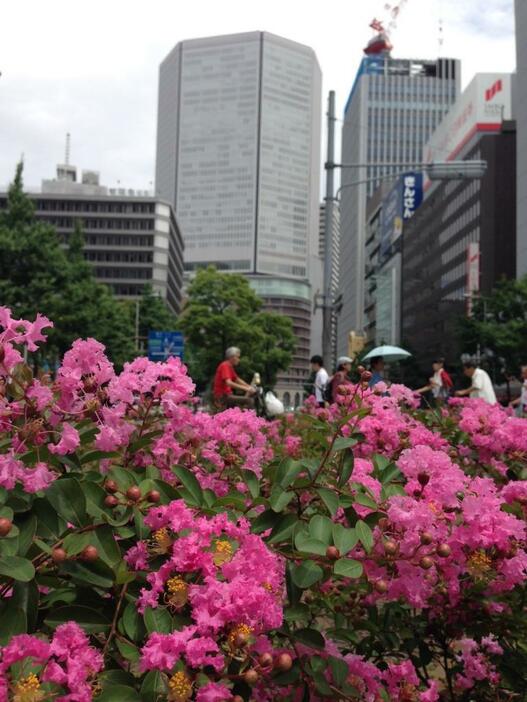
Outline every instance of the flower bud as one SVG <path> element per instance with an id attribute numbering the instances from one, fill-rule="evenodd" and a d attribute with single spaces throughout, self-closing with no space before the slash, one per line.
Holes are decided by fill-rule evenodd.
<path id="1" fill-rule="evenodd" d="M 447 544 L 445 543 L 441 543 L 437 548 L 437 555 L 443 558 L 447 558 L 451 553 L 451 547 Z"/>
<path id="2" fill-rule="evenodd" d="M 269 653 L 265 653 L 261 655 L 260 654 L 258 661 L 261 668 L 268 668 L 273 665 L 273 656 Z"/>
<path id="3" fill-rule="evenodd" d="M 281 672 L 287 672 L 292 668 L 293 662 L 291 655 L 287 653 L 283 653 L 278 656 L 275 662 L 275 669 Z"/>
<path id="4" fill-rule="evenodd" d="M 12 521 L 6 518 L 0 518 L 0 537 L 4 537 L 8 535 L 10 532 L 12 528 Z"/>
<path id="5" fill-rule="evenodd" d="M 429 556 L 425 556 L 421 558 L 419 564 L 422 569 L 427 570 L 433 567 L 434 563 L 434 561 Z"/>
<path id="6" fill-rule="evenodd" d="M 381 580 L 376 581 L 374 584 L 374 589 L 380 594 L 385 594 L 388 590 L 388 584 L 386 581 L 381 579 Z"/>
<path id="7" fill-rule="evenodd" d="M 395 555 L 397 552 L 398 548 L 396 542 L 389 540 L 391 541 L 386 541 L 384 544 L 384 549 L 386 554 L 389 555 Z"/>
<path id="8" fill-rule="evenodd" d="M 53 549 L 51 557 L 53 561 L 55 564 L 59 564 L 67 560 L 67 554 L 65 550 L 62 548 L 58 547 L 54 549 Z"/>
<path id="9" fill-rule="evenodd" d="M 117 492 L 119 488 L 118 487 L 117 483 L 113 480 L 110 479 L 105 481 L 104 486 L 107 492 L 113 493 Z"/>
<path id="10" fill-rule="evenodd" d="M 112 508 L 118 505 L 118 499 L 113 495 L 107 495 L 104 501 L 105 506 Z"/>
<path id="11" fill-rule="evenodd" d="M 156 490 L 152 490 L 147 493 L 146 497 L 149 502 L 154 503 L 159 503 L 159 502 L 161 498 L 160 492 Z"/>
<path id="12" fill-rule="evenodd" d="M 254 669 L 250 669 L 248 670 L 247 670 L 243 677 L 245 683 L 251 686 L 255 685 L 258 681 L 259 680 L 259 676 L 258 672 Z"/>
<path id="13" fill-rule="evenodd" d="M 430 545 L 433 541 L 433 535 L 428 532 L 423 532 L 420 537 L 420 541 L 422 545 Z"/>
<path id="14" fill-rule="evenodd" d="M 98 558 L 98 551 L 95 546 L 89 545 L 84 548 L 80 555 L 81 559 L 88 562 L 95 562 Z"/>
<path id="15" fill-rule="evenodd" d="M 249 640 L 248 635 L 242 632 L 238 632 L 235 636 L 233 641 L 235 648 L 242 648 L 248 645 Z"/>
<path id="16" fill-rule="evenodd" d="M 423 471 L 418 474 L 417 478 L 419 483 L 422 487 L 425 487 L 429 482 L 430 478 L 429 474 Z"/>
<path id="17" fill-rule="evenodd" d="M 326 557 L 331 560 L 336 560 L 340 557 L 340 553 L 338 549 L 334 546 L 328 546 L 326 552 Z"/>
<path id="18" fill-rule="evenodd" d="M 131 486 L 126 492 L 126 497 L 132 501 L 137 502 L 141 497 L 141 492 L 139 487 L 137 486 Z"/>

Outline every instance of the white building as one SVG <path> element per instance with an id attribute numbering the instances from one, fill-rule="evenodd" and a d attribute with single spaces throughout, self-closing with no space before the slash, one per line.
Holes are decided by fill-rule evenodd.
<path id="1" fill-rule="evenodd" d="M 321 73 L 315 54 L 310 48 L 265 32 L 252 32 L 241 34 L 183 41 L 177 44 L 160 65 L 156 175 L 156 194 L 174 204 L 185 243 L 185 271 L 190 274 L 197 268 L 213 264 L 220 270 L 247 274 L 271 308 L 286 308 L 285 302 L 298 301 L 302 321 L 296 316 L 293 322 L 301 343 L 289 376 L 282 379 L 292 389 L 300 387 L 308 365 L 310 345 L 305 343 L 305 331 L 310 335 L 313 291 L 311 287 L 312 267 L 318 267 L 318 220 L 321 120 Z"/>

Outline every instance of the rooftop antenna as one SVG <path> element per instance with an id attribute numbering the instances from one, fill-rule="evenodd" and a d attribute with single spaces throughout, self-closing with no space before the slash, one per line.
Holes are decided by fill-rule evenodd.
<path id="1" fill-rule="evenodd" d="M 444 39 L 443 28 L 443 4 L 442 0 L 440 0 L 439 6 L 438 29 L 438 56 L 441 57 L 442 55 Z"/>
<path id="2" fill-rule="evenodd" d="M 69 131 L 66 135 L 65 157 L 65 165 L 67 166 L 69 165 L 70 155 L 70 141 L 71 137 Z"/>

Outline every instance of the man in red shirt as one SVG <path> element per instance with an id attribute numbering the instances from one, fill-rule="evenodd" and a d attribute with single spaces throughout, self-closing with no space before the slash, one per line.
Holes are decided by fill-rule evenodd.
<path id="1" fill-rule="evenodd" d="M 254 388 L 238 377 L 235 368 L 240 363 L 240 349 L 236 347 L 229 347 L 226 351 L 225 356 L 225 360 L 218 365 L 215 375 L 213 385 L 213 397 L 214 405 L 219 411 L 227 408 L 236 406 L 248 408 L 254 408 L 254 401 L 252 396 L 256 392 Z M 242 396 L 233 394 L 234 389 L 243 391 L 246 395 Z"/>

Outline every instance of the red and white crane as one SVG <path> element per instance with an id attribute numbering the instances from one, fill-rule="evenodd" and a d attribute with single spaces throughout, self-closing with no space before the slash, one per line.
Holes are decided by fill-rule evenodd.
<path id="1" fill-rule="evenodd" d="M 397 26 L 397 20 L 402 9 L 408 0 L 399 0 L 399 2 L 393 3 L 385 3 L 383 10 L 383 15 L 382 19 L 374 18 L 369 26 L 377 33 L 370 41 L 364 50 L 367 55 L 375 55 L 385 53 L 389 53 L 393 47 L 390 38 L 392 33 Z"/>

